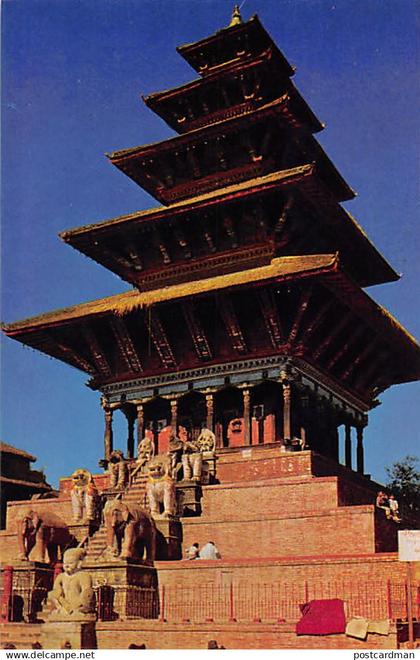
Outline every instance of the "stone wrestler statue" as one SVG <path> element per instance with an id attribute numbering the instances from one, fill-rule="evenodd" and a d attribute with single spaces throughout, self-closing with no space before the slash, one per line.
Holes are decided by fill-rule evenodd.
<path id="1" fill-rule="evenodd" d="M 56 577 L 53 588 L 48 595 L 48 600 L 52 605 L 53 608 L 48 619 L 59 621 L 77 620 L 91 621 L 96 619 L 95 608 L 95 598 L 90 574 L 81 571 L 82 562 L 86 552 L 80 548 L 68 549 L 64 554 L 63 572 Z"/>
<path id="2" fill-rule="evenodd" d="M 77 469 L 72 473 L 71 504 L 72 504 L 73 516 L 75 522 L 89 522 L 95 520 L 98 500 L 98 493 L 91 473 L 85 469 Z"/>

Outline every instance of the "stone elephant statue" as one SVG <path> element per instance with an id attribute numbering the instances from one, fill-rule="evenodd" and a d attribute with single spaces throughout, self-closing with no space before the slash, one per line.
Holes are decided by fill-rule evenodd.
<path id="1" fill-rule="evenodd" d="M 46 563 L 53 563 L 62 558 L 65 549 L 75 544 L 75 540 L 64 521 L 52 512 L 27 509 L 22 512 L 16 522 L 16 526 L 18 546 L 18 558 L 25 561 L 29 560 Z"/>
<path id="2" fill-rule="evenodd" d="M 147 512 L 127 505 L 119 499 L 107 500 L 104 509 L 104 517 L 107 541 L 107 552 L 114 557 L 125 559 L 144 559 L 149 563 L 153 563 L 155 557 L 156 541 L 156 530 L 154 522 Z"/>
<path id="3" fill-rule="evenodd" d="M 150 462 L 148 466 L 148 480 L 146 489 L 151 515 L 155 518 L 167 518 L 176 515 L 176 494 L 175 481 L 172 476 L 170 458 L 157 457 Z"/>

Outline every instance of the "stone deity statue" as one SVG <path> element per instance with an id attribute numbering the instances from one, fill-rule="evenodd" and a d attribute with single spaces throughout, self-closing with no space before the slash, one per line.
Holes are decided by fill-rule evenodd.
<path id="1" fill-rule="evenodd" d="M 89 573 L 81 571 L 82 563 L 85 553 L 83 549 L 79 548 L 68 549 L 64 554 L 63 572 L 56 577 L 53 588 L 48 595 L 48 601 L 52 604 L 52 608 L 49 618 L 50 621 L 96 621 L 95 604 L 95 597 L 92 585 L 92 579 Z"/>
<path id="2" fill-rule="evenodd" d="M 131 481 L 134 477 L 138 472 L 143 472 L 145 469 L 148 463 L 152 460 L 155 455 L 155 445 L 153 441 L 150 437 L 146 436 L 138 443 L 137 452 L 137 459 L 135 467 L 131 474 Z"/>

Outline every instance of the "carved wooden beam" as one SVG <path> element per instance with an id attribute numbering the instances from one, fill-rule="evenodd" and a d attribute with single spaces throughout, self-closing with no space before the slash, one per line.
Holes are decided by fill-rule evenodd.
<path id="1" fill-rule="evenodd" d="M 214 242 L 214 240 L 212 235 L 209 229 L 208 224 L 205 218 L 203 222 L 203 235 L 208 247 L 212 253 L 216 252 L 217 248 Z"/>
<path id="2" fill-rule="evenodd" d="M 273 348 L 279 348 L 283 342 L 283 334 L 276 304 L 271 290 L 264 289 L 260 289 L 257 294 L 258 300 L 263 316 L 265 325 L 270 337 Z"/>
<path id="3" fill-rule="evenodd" d="M 133 243 L 129 243 L 127 246 L 127 253 L 130 259 L 132 266 L 135 270 L 140 271 L 144 268 L 143 267 L 141 259 L 136 248 Z"/>
<path id="4" fill-rule="evenodd" d="M 110 322 L 111 327 L 116 339 L 118 347 L 129 371 L 138 373 L 143 371 L 142 365 L 138 354 L 131 338 L 124 320 L 118 317 L 113 317 Z"/>
<path id="5" fill-rule="evenodd" d="M 201 178 L 202 174 L 200 168 L 199 162 L 197 156 L 195 152 L 195 146 L 190 146 L 192 147 L 187 147 L 186 152 L 188 162 L 194 177 L 197 178 Z"/>
<path id="6" fill-rule="evenodd" d="M 56 346 L 69 361 L 71 361 L 79 368 L 83 371 L 89 373 L 93 375 L 97 375 L 97 370 L 84 358 L 77 352 L 73 349 L 61 343 L 57 342 Z"/>
<path id="7" fill-rule="evenodd" d="M 200 321 L 195 312 L 193 304 L 190 300 L 182 304 L 183 313 L 187 323 L 188 328 L 193 340 L 194 345 L 198 358 L 202 360 L 207 360 L 213 357 L 207 338 Z"/>
<path id="8" fill-rule="evenodd" d="M 266 211 L 261 203 L 261 202 L 256 204 L 252 210 L 250 215 L 245 205 L 243 217 L 245 219 L 248 217 L 253 216 L 255 224 L 255 230 L 258 237 L 264 239 L 267 235 L 267 215 Z"/>
<path id="9" fill-rule="evenodd" d="M 300 299 L 297 312 L 291 329 L 289 334 L 288 341 L 289 343 L 293 343 L 296 339 L 300 328 L 303 317 L 308 307 L 311 296 L 314 288 L 310 286 L 304 290 Z"/>
<path id="10" fill-rule="evenodd" d="M 143 176 L 149 181 L 158 187 L 164 187 L 164 181 L 153 172 L 151 170 L 151 166 L 155 165 L 153 159 L 148 160 L 144 160 L 139 163 L 143 169 Z"/>
<path id="11" fill-rule="evenodd" d="M 228 216 L 225 216 L 223 220 L 223 224 L 226 232 L 228 236 L 231 241 L 231 244 L 232 248 L 236 248 L 238 245 L 238 238 L 234 225 L 232 218 Z"/>
<path id="12" fill-rule="evenodd" d="M 132 261 L 128 258 L 119 254 L 115 251 L 108 248 L 102 241 L 95 239 L 92 244 L 90 241 L 87 246 L 89 253 L 92 257 L 94 259 L 100 263 L 106 265 L 112 269 L 115 263 L 119 264 L 125 269 L 131 271 L 133 267 Z"/>
<path id="13" fill-rule="evenodd" d="M 289 220 L 290 216 L 290 211 L 294 203 L 294 197 L 290 194 L 275 225 L 274 230 L 275 234 L 279 235 L 282 234 Z"/>
<path id="14" fill-rule="evenodd" d="M 326 369 L 330 372 L 336 364 L 350 349 L 360 338 L 363 334 L 367 328 L 360 326 L 350 337 L 348 341 L 339 348 L 329 361 L 327 364 Z"/>
<path id="15" fill-rule="evenodd" d="M 162 257 L 164 265 L 166 265 L 172 262 L 172 261 L 167 248 L 158 230 L 156 228 L 153 233 L 153 240 L 154 244 L 159 251 Z"/>
<path id="16" fill-rule="evenodd" d="M 63 359 L 83 371 L 92 375 L 97 375 L 97 371 L 95 367 L 78 352 L 73 348 L 62 343 L 54 337 L 46 330 L 41 333 L 31 333 L 31 346 L 36 349 L 55 357 L 58 359 Z"/>
<path id="17" fill-rule="evenodd" d="M 173 352 L 162 324 L 156 311 L 151 309 L 147 322 L 149 332 L 161 360 L 162 364 L 165 368 L 176 368 L 177 364 Z"/>
<path id="18" fill-rule="evenodd" d="M 99 374 L 104 377 L 108 377 L 112 375 L 112 370 L 106 356 L 97 339 L 96 335 L 92 329 L 88 324 L 82 325 L 82 334 L 88 345 L 92 355 L 93 360 Z"/>
<path id="19" fill-rule="evenodd" d="M 306 345 L 309 339 L 313 334 L 325 320 L 329 312 L 332 308 L 334 303 L 333 299 L 329 298 L 321 307 L 317 313 L 303 330 L 302 335 L 304 341 Z"/>
<path id="20" fill-rule="evenodd" d="M 225 295 L 220 297 L 220 302 L 219 311 L 224 322 L 234 350 L 242 354 L 248 351 L 243 334 L 238 321 L 230 295 Z"/>
<path id="21" fill-rule="evenodd" d="M 192 257 L 192 253 L 191 248 L 187 239 L 184 233 L 180 228 L 180 227 L 175 225 L 173 229 L 175 239 L 178 243 L 179 247 L 183 253 L 184 258 L 189 259 Z"/>
<path id="22" fill-rule="evenodd" d="M 352 312 L 349 309 L 347 312 L 343 312 L 343 315 L 339 322 L 332 328 L 327 336 L 313 353 L 314 360 L 318 360 L 322 354 L 326 351 L 335 338 L 342 332 L 346 325 L 348 325 L 353 316 Z"/>
<path id="23" fill-rule="evenodd" d="M 376 336 L 374 336 L 357 357 L 353 360 L 351 362 L 343 372 L 339 375 L 339 379 L 344 381 L 348 380 L 351 375 L 356 368 L 366 360 L 374 349 L 376 345 Z"/>
<path id="24" fill-rule="evenodd" d="M 378 373 L 382 373 L 386 369 L 388 362 L 387 356 L 380 352 L 373 357 L 373 358 L 368 366 L 355 378 L 354 385 L 356 389 L 366 390 L 368 384 L 373 382 Z"/>

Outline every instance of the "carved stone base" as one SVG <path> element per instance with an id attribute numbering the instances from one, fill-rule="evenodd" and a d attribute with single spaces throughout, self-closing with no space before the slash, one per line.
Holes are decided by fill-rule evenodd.
<path id="1" fill-rule="evenodd" d="M 212 484 L 216 482 L 216 466 L 217 458 L 214 452 L 203 452 L 203 459 L 202 474 L 201 483 L 204 485 Z"/>
<path id="2" fill-rule="evenodd" d="M 13 563 L 13 594 L 11 606 L 13 611 L 13 620 L 17 621 L 22 620 L 32 624 L 38 620 L 38 615 L 41 611 L 48 592 L 52 589 L 53 583 L 53 567 L 48 564 L 34 561 L 21 561 Z"/>
<path id="3" fill-rule="evenodd" d="M 182 558 L 182 526 L 178 518 L 173 517 L 166 519 L 161 518 L 155 519 L 155 522 L 157 530 L 156 559 L 161 560 L 176 560 Z"/>
<path id="4" fill-rule="evenodd" d="M 83 570 L 88 571 L 92 577 L 96 595 L 98 616 L 99 620 L 111 620 L 133 618 L 156 618 L 158 611 L 158 582 L 156 569 L 139 560 L 130 559 L 130 560 L 119 559 L 105 561 L 100 559 L 85 562 Z"/>
<path id="5" fill-rule="evenodd" d="M 176 484 L 177 494 L 177 500 L 179 508 L 178 512 L 180 516 L 197 516 L 201 515 L 201 504 L 202 492 L 201 485 L 196 482 L 190 481 L 183 481 Z"/>
<path id="6" fill-rule="evenodd" d="M 44 649 L 61 649 L 65 648 L 80 649 L 97 649 L 96 630 L 96 626 L 95 622 L 79 622 L 75 621 L 69 622 L 55 622 L 45 623 L 42 627 L 40 642 Z"/>

